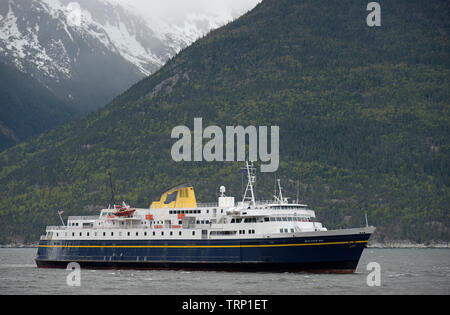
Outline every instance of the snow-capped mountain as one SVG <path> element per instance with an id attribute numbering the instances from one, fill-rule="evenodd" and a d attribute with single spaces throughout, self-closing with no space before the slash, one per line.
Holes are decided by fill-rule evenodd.
<path id="1" fill-rule="evenodd" d="M 181 24 L 171 24 L 167 21 L 148 21 L 139 15 L 137 9 L 123 5 L 116 0 L 2 0 L 0 4 L 0 60 L 15 67 L 21 71 L 30 75 L 41 82 L 62 100 L 84 111 L 94 109 L 104 105 L 131 85 L 159 68 L 173 55 L 212 28 L 220 26 L 226 22 L 210 16 L 187 16 Z"/>

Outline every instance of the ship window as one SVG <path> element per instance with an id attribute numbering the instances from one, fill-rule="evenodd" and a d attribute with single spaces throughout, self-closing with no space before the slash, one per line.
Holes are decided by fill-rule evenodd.
<path id="1" fill-rule="evenodd" d="M 103 236 L 107 235 L 106 234 L 106 232 L 103 232 Z"/>
<path id="2" fill-rule="evenodd" d="M 111 236 L 114 236 L 114 232 L 111 232 Z"/>
<path id="3" fill-rule="evenodd" d="M 195 235 L 195 231 L 192 231 L 192 235 Z"/>
<path id="4" fill-rule="evenodd" d="M 155 236 L 155 232 L 153 232 L 153 236 Z"/>
<path id="5" fill-rule="evenodd" d="M 289 216 L 288 221 L 292 222 L 290 221 L 293 221 L 293 219 L 294 218 L 290 217 Z"/>
<path id="6" fill-rule="evenodd" d="M 280 233 L 283 233 L 283 229 L 280 229 Z"/>
<path id="7" fill-rule="evenodd" d="M 163 230 L 161 233 L 161 236 L 165 235 L 164 234 Z"/>
<path id="8" fill-rule="evenodd" d="M 236 234 L 237 231 L 212 231 L 211 230 L 210 235 L 232 235 Z"/>
<path id="9" fill-rule="evenodd" d="M 287 218 L 285 217 L 282 218 L 283 221 L 287 221 Z"/>
<path id="10" fill-rule="evenodd" d="M 144 236 L 147 236 L 147 232 L 144 232 Z"/>
<path id="11" fill-rule="evenodd" d="M 288 231 L 288 229 L 284 229 L 284 232 L 287 233 Z"/>
<path id="12" fill-rule="evenodd" d="M 267 217 L 265 217 L 264 220 L 264 222 L 269 222 L 270 219 Z"/>
<path id="13" fill-rule="evenodd" d="M 179 233 L 180 237 L 182 234 L 182 232 L 180 230 Z"/>
<path id="14" fill-rule="evenodd" d="M 130 232 L 127 232 L 127 236 L 130 236 Z"/>
<path id="15" fill-rule="evenodd" d="M 81 233 L 80 231 L 79 236 L 82 236 L 82 232 Z"/>
<path id="16" fill-rule="evenodd" d="M 173 234 L 172 230 L 170 233 L 170 236 L 174 235 Z"/>
<path id="17" fill-rule="evenodd" d="M 140 233 L 136 232 L 136 236 L 138 236 L 138 234 Z"/>
<path id="18" fill-rule="evenodd" d="M 279 216 L 278 218 L 277 216 L 276 221 L 282 221 L 282 220 Z"/>
<path id="19" fill-rule="evenodd" d="M 292 228 L 290 229 L 291 233 L 294 233 L 294 229 Z"/>
<path id="20" fill-rule="evenodd" d="M 87 232 L 87 236 L 89 236 L 89 232 Z"/>
<path id="21" fill-rule="evenodd" d="M 178 224 L 180 224 L 181 226 L 182 222 L 181 219 L 180 221 L 179 219 Z"/>

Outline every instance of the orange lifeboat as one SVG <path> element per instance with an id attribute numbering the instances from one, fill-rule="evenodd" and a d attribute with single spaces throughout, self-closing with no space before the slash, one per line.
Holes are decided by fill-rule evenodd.
<path id="1" fill-rule="evenodd" d="M 135 209 L 131 209 L 127 207 L 117 206 L 116 204 L 115 209 L 117 209 L 119 210 L 115 212 L 112 214 L 118 217 L 129 217 L 137 210 Z"/>

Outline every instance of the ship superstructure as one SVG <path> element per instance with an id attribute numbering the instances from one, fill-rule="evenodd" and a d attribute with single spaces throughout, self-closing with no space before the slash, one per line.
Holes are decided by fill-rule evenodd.
<path id="1" fill-rule="evenodd" d="M 364 247 L 375 229 L 371 227 L 328 231 L 316 218 L 314 211 L 304 204 L 288 202 L 283 196 L 279 182 L 279 195 L 270 201 L 256 201 L 254 192 L 255 168 L 247 162 L 244 169 L 248 182 L 242 201 L 236 202 L 234 198 L 225 195 L 225 187 L 220 187 L 220 196 L 217 203 L 203 204 L 197 203 L 193 186 L 185 185 L 175 187 L 162 194 L 160 200 L 143 209 L 133 208 L 125 203 L 101 210 L 100 216 L 69 216 L 66 226 L 49 226 L 40 241 L 36 262 L 39 267 L 64 267 L 70 262 L 79 262 L 82 267 L 105 268 L 183 269 L 300 271 L 306 270 L 311 271 L 354 272 Z"/>

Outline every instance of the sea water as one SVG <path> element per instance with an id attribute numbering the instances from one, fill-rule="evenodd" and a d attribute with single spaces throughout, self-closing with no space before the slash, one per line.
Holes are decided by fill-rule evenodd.
<path id="1" fill-rule="evenodd" d="M 335 274 L 250 272 L 178 271 L 99 270 L 80 270 L 80 286 L 69 286 L 66 280 L 71 271 L 63 269 L 40 269 L 36 267 L 34 260 L 37 248 L 0 248 L 0 295 L 15 294 L 124 294 L 138 294 L 161 295 L 172 294 L 203 295 L 248 295 L 337 294 L 450 294 L 450 249 L 421 248 L 417 249 L 387 249 L 369 248 L 365 249 L 355 274 Z M 378 286 L 372 280 L 374 270 L 366 268 L 371 262 L 380 265 Z"/>

